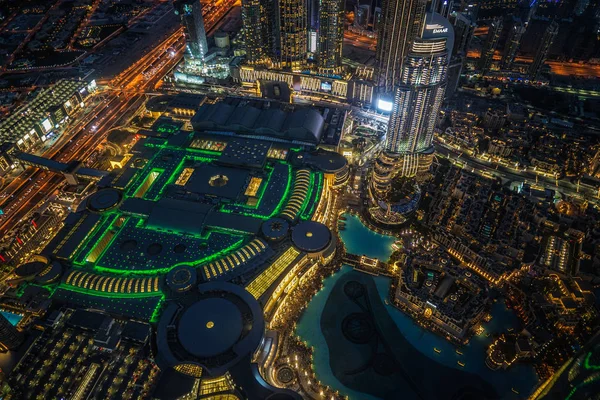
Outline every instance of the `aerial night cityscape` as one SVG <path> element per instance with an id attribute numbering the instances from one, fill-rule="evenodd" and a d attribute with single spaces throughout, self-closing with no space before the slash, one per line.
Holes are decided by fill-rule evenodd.
<path id="1" fill-rule="evenodd" d="M 600 0 L 0 0 L 0 400 L 172 399 L 187 400 L 600 400 Z"/>

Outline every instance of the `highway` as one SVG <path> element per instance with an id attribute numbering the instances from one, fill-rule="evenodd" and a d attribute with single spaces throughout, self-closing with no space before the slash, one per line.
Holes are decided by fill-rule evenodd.
<path id="1" fill-rule="evenodd" d="M 375 51 L 376 47 L 377 39 L 375 38 L 370 38 L 366 36 L 362 35 L 346 30 L 344 32 L 344 44 L 349 45 L 366 50 Z"/>
<path id="2" fill-rule="evenodd" d="M 436 157 L 437 155 L 448 159 L 452 162 L 467 170 L 472 170 L 481 174 L 485 172 L 487 176 L 498 177 L 508 181 L 525 182 L 532 184 L 536 184 L 545 188 L 551 189 L 568 196 L 587 200 L 591 203 L 600 204 L 600 200 L 599 193 L 594 190 L 584 186 L 579 186 L 568 179 L 556 179 L 538 174 L 531 170 L 522 171 L 511 168 L 492 162 L 487 161 L 472 157 L 464 153 L 460 150 L 449 146 L 441 141 L 437 140 L 434 143 Z"/>
<path id="3" fill-rule="evenodd" d="M 183 29 L 180 28 L 110 81 L 99 81 L 98 83 L 106 86 L 104 92 L 105 98 L 81 119 L 68 129 L 52 148 L 43 153 L 44 157 L 55 159 L 62 162 L 70 162 L 78 160 L 86 160 L 106 138 L 111 128 L 129 111 L 139 108 L 145 99 L 145 93 L 154 90 L 165 75 L 174 68 L 183 56 L 185 41 Z M 0 235 L 4 235 L 43 201 L 57 190 L 64 182 L 63 176 L 28 167 L 21 175 L 16 178 L 0 192 L 0 208 L 4 213 L 0 218 Z M 204 9 L 206 31 L 210 31 L 227 13 L 235 3 L 235 0 L 228 0 L 215 7 Z"/>
<path id="4" fill-rule="evenodd" d="M 600 65 L 586 64 L 581 64 L 572 62 L 556 61 L 547 60 L 546 63 L 550 68 L 552 74 L 562 76 L 599 77 L 600 77 Z M 476 59 L 480 58 L 480 50 L 468 50 L 467 57 L 471 59 Z M 517 56 L 515 59 L 516 62 L 529 63 L 533 63 L 533 57 Z M 500 51 L 496 51 L 493 57 L 494 60 L 499 61 L 502 57 Z"/>

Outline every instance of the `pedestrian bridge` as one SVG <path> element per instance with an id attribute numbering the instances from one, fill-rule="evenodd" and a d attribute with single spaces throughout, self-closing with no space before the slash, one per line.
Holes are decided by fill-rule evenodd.
<path id="1" fill-rule="evenodd" d="M 98 180 L 107 175 L 108 175 L 108 172 L 90 168 L 84 167 L 82 162 L 77 161 L 69 163 L 65 163 L 27 153 L 20 153 L 15 156 L 24 166 L 30 166 L 47 170 L 54 172 L 63 174 L 69 183 L 70 184 L 78 184 L 78 178 Z"/>
<path id="2" fill-rule="evenodd" d="M 355 269 L 360 271 L 374 275 L 389 275 L 389 269 L 387 263 L 383 262 L 376 258 L 372 258 L 364 255 L 359 255 L 348 253 L 346 253 L 342 259 L 343 263 L 351 266 Z"/>

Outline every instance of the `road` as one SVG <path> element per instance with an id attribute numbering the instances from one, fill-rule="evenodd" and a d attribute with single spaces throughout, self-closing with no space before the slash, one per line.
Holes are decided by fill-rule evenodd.
<path id="1" fill-rule="evenodd" d="M 346 30 L 344 32 L 344 44 L 349 45 L 366 50 L 375 51 L 376 47 L 377 39 L 375 38 L 371 38 Z"/>
<path id="2" fill-rule="evenodd" d="M 447 158 L 453 162 L 458 164 L 467 170 L 471 169 L 480 173 L 485 172 L 489 175 L 511 181 L 535 183 L 546 188 L 551 189 L 569 196 L 584 199 L 595 204 L 600 204 L 600 199 L 597 192 L 594 190 L 583 186 L 579 186 L 568 179 L 562 179 L 556 180 L 550 177 L 546 177 L 530 170 L 524 171 L 518 171 L 508 167 L 469 156 L 458 149 L 449 146 L 437 140 L 434 143 L 436 155 Z"/>
<path id="3" fill-rule="evenodd" d="M 572 62 L 554 61 L 546 61 L 546 63 L 550 68 L 552 74 L 562 76 L 598 77 L 600 77 L 600 65 L 582 64 Z M 533 57 L 529 57 L 517 56 L 515 59 L 516 62 L 529 63 L 533 63 Z M 469 50 L 467 56 L 467 57 L 476 59 L 480 57 L 480 50 Z M 501 52 L 497 50 L 492 58 L 497 61 L 501 60 Z"/>
<path id="4" fill-rule="evenodd" d="M 75 123 L 54 146 L 43 154 L 46 157 L 55 159 L 62 162 L 70 162 L 87 159 L 106 138 L 110 130 L 128 111 L 139 108 L 144 100 L 145 93 L 154 90 L 161 80 L 181 60 L 184 50 L 185 40 L 182 27 L 145 54 L 133 64 L 110 81 L 98 82 L 107 86 L 105 99 L 82 119 Z M 0 218 L 0 235 L 3 236 L 65 182 L 63 176 L 32 168 L 28 168 L 18 177 L 0 192 L 0 208 L 4 213 Z M 228 13 L 235 3 L 235 0 L 228 0 L 215 7 L 205 10 L 205 25 L 208 32 Z"/>

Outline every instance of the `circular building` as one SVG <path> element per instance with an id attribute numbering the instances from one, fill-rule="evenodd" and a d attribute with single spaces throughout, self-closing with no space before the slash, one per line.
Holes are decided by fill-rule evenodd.
<path id="1" fill-rule="evenodd" d="M 174 292 L 181 293 L 189 291 L 197 282 L 197 274 L 196 269 L 188 265 L 181 265 L 174 268 L 169 271 L 166 277 L 166 282 L 168 287 Z"/>
<path id="2" fill-rule="evenodd" d="M 34 282 L 41 285 L 46 285 L 54 283 L 62 276 L 63 270 L 61 263 L 57 261 L 54 261 L 49 264 L 34 278 Z"/>
<path id="3" fill-rule="evenodd" d="M 23 279 L 32 279 L 40 273 L 45 270 L 50 262 L 46 257 L 37 255 L 33 257 L 28 261 L 22 264 L 15 268 L 14 273 L 18 278 Z"/>
<path id="4" fill-rule="evenodd" d="M 56 282 L 62 274 L 63 270 L 62 265 L 57 261 L 51 262 L 47 257 L 40 255 L 35 255 L 28 261 L 18 266 L 14 271 L 15 279 L 10 280 L 15 283 L 25 281 L 30 281 L 42 285 L 50 284 Z"/>
<path id="5" fill-rule="evenodd" d="M 300 163 L 304 165 L 310 166 L 324 173 L 327 180 L 335 187 L 343 185 L 348 181 L 350 174 L 348 163 L 345 157 L 338 153 L 324 150 L 320 150 L 310 153 L 301 153 L 294 155 L 291 161 L 296 163 Z"/>
<path id="6" fill-rule="evenodd" d="M 261 226 L 261 232 L 263 236 L 267 239 L 271 241 L 279 241 L 284 239 L 287 235 L 289 231 L 290 227 L 288 221 L 282 218 L 271 218 L 263 223 Z"/>
<path id="7" fill-rule="evenodd" d="M 259 345 L 264 333 L 264 322 L 261 308 L 258 302 L 243 288 L 233 284 L 221 282 L 213 282 L 198 285 L 198 293 L 192 293 L 179 300 L 169 302 L 158 323 L 157 332 L 158 355 L 157 360 L 161 368 L 169 368 L 181 365 L 195 365 L 200 367 L 211 376 L 220 376 L 244 359 L 252 354 Z"/>
<path id="8" fill-rule="evenodd" d="M 102 189 L 94 193 L 87 198 L 86 206 L 89 211 L 96 212 L 102 212 L 107 211 L 116 207 L 121 203 L 122 196 L 120 191 L 112 188 L 108 188 L 106 189 Z"/>
<path id="9" fill-rule="evenodd" d="M 320 222 L 312 221 L 304 221 L 293 227 L 291 239 L 295 247 L 302 251 L 307 253 L 309 257 L 328 257 L 335 249 L 335 242 L 332 234 L 328 227 Z"/>

